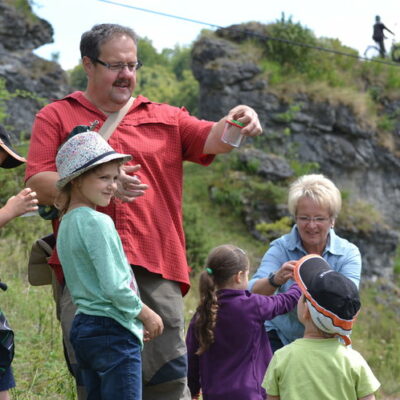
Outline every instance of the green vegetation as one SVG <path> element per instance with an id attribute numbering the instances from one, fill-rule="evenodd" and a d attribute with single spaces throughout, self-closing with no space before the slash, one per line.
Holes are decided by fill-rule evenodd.
<path id="1" fill-rule="evenodd" d="M 36 23 L 38 21 L 38 17 L 34 14 L 32 12 L 31 5 L 33 4 L 34 0 L 5 0 L 6 3 L 10 3 L 8 4 L 13 7 L 22 14 L 25 20 L 32 24 Z"/>
<path id="2" fill-rule="evenodd" d="M 193 268 L 192 276 L 193 288 L 185 298 L 186 322 L 193 315 L 198 299 L 197 282 L 207 254 L 216 245 L 232 242 L 246 250 L 250 257 L 252 273 L 257 268 L 270 240 L 288 231 L 292 221 L 287 217 L 271 215 L 271 220 L 256 223 L 254 228 L 265 240 L 257 240 L 250 234 L 243 216 L 249 207 L 255 210 L 260 205 L 274 211 L 286 203 L 288 182 L 276 183 L 258 177 L 261 162 L 257 160 L 242 162 L 235 152 L 228 155 L 220 155 L 208 169 L 192 164 L 185 164 L 184 199 L 184 223 L 187 241 L 188 260 Z M 31 287 L 27 281 L 27 258 L 31 244 L 40 235 L 51 231 L 50 223 L 37 217 L 16 218 L 0 230 L 1 279 L 9 284 L 9 291 L 0 294 L 2 298 L 1 306 L 16 333 L 16 356 L 13 364 L 18 386 L 12 391 L 13 399 L 19 400 L 56 399 L 75 399 L 74 386 L 63 359 L 60 328 L 55 316 L 55 310 L 50 287 Z M 396 98 L 395 89 L 400 88 L 400 73 L 398 68 L 366 62 L 333 54 L 322 53 L 310 48 L 292 48 L 286 44 L 270 40 L 266 43 L 253 38 L 241 44 L 252 60 L 257 60 L 272 89 L 283 98 L 291 99 L 292 94 L 305 93 L 312 99 L 334 105 L 340 104 L 349 105 L 366 124 L 378 127 L 383 134 L 382 143 L 391 144 L 390 135 L 396 115 L 386 117 L 378 116 L 382 98 Z M 361 289 L 363 307 L 353 333 L 353 346 L 366 357 L 383 386 L 377 395 L 378 400 L 398 399 L 400 391 L 398 377 L 400 373 L 399 347 L 400 343 L 398 302 L 399 290 L 382 282 L 365 282 Z M 139 57 L 144 63 L 143 69 L 138 72 L 138 92 L 156 101 L 187 107 L 195 115 L 197 111 L 198 85 L 190 71 L 190 49 L 177 47 L 158 54 L 148 39 L 141 39 Z M 310 30 L 282 16 L 281 20 L 265 27 L 265 34 L 355 54 L 354 50 L 345 47 L 337 40 L 316 38 Z M 345 194 L 343 210 L 337 223 L 349 228 L 369 232 L 373 224 L 381 222 L 380 217 L 369 204 L 361 202 L 351 203 L 349 194 Z M 0 170 L 0 206 L 23 187 L 23 167 L 13 170 Z M 318 171 L 318 163 L 299 163 L 294 146 L 287 157 L 295 177 L 307 173 Z M 70 81 L 78 90 L 86 86 L 86 78 L 81 66 L 69 71 Z M 6 116 L 5 102 L 20 93 L 10 94 L 5 88 L 4 81 L 0 80 L 0 123 Z M 290 103 L 288 111 L 281 114 L 282 122 L 287 125 L 301 109 L 301 103 Z M 258 138 L 253 144 L 259 148 L 268 148 L 268 138 Z M 270 134 L 272 138 L 291 134 L 288 127 Z M 400 252 L 395 267 L 395 281 L 400 284 Z M 20 144 L 21 153 L 26 154 L 27 142 Z"/>

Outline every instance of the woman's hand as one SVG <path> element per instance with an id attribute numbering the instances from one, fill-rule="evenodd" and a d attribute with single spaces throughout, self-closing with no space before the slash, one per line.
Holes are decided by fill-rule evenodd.
<path id="1" fill-rule="evenodd" d="M 279 269 L 275 271 L 274 279 L 274 283 L 280 286 L 287 282 L 289 279 L 293 279 L 293 272 L 296 260 L 292 260 L 284 263 Z M 277 288 L 270 283 L 270 277 L 265 277 L 267 278 L 262 278 L 257 280 L 254 284 L 251 292 L 268 296 L 274 294 Z"/>
<path id="2" fill-rule="evenodd" d="M 286 262 L 280 267 L 280 269 L 276 271 L 274 278 L 274 280 L 276 284 L 281 286 L 286 283 L 289 279 L 293 279 L 294 277 L 293 273 L 296 261 L 295 260 L 291 260 Z"/>

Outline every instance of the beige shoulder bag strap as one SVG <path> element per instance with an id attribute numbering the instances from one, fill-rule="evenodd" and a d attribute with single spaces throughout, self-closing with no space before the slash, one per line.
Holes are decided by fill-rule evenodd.
<path id="1" fill-rule="evenodd" d="M 111 136 L 123 118 L 129 110 L 134 102 L 134 98 L 130 97 L 128 101 L 119 111 L 109 114 L 107 119 L 99 130 L 98 133 L 107 141 Z"/>

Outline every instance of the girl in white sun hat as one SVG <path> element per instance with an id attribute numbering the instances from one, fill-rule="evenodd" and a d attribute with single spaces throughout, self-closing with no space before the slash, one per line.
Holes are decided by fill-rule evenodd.
<path id="1" fill-rule="evenodd" d="M 77 309 L 70 334 L 70 339 L 74 349 L 84 384 L 88 393 L 87 400 L 109 399 L 134 400 L 142 398 L 141 356 L 142 340 L 149 340 L 161 334 L 163 327 L 162 319 L 148 307 L 142 303 L 138 295 L 136 283 L 124 253 L 120 238 L 110 217 L 95 210 L 97 206 L 107 206 L 116 191 L 120 165 L 130 160 L 132 156 L 115 152 L 98 133 L 89 131 L 72 136 L 60 149 L 55 160 L 59 176 L 57 187 L 61 193 L 62 205 L 58 205 L 62 216 L 57 238 L 57 250 L 64 272 L 67 286 Z"/>

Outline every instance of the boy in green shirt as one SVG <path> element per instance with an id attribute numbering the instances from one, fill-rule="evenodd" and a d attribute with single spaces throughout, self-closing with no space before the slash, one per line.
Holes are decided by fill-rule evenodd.
<path id="1" fill-rule="evenodd" d="M 268 400 L 375 400 L 374 392 L 379 388 L 380 384 L 364 359 L 358 352 L 347 346 L 351 343 L 349 335 L 360 308 L 359 294 L 356 285 L 345 276 L 331 269 L 328 263 L 320 255 L 309 254 L 298 261 L 294 270 L 294 276 L 303 293 L 298 303 L 297 312 L 299 320 L 305 327 L 304 337 L 295 341 L 276 352 L 268 368 L 266 378 L 266 388 L 268 395 Z M 338 340 L 339 336 L 345 344 Z"/>

